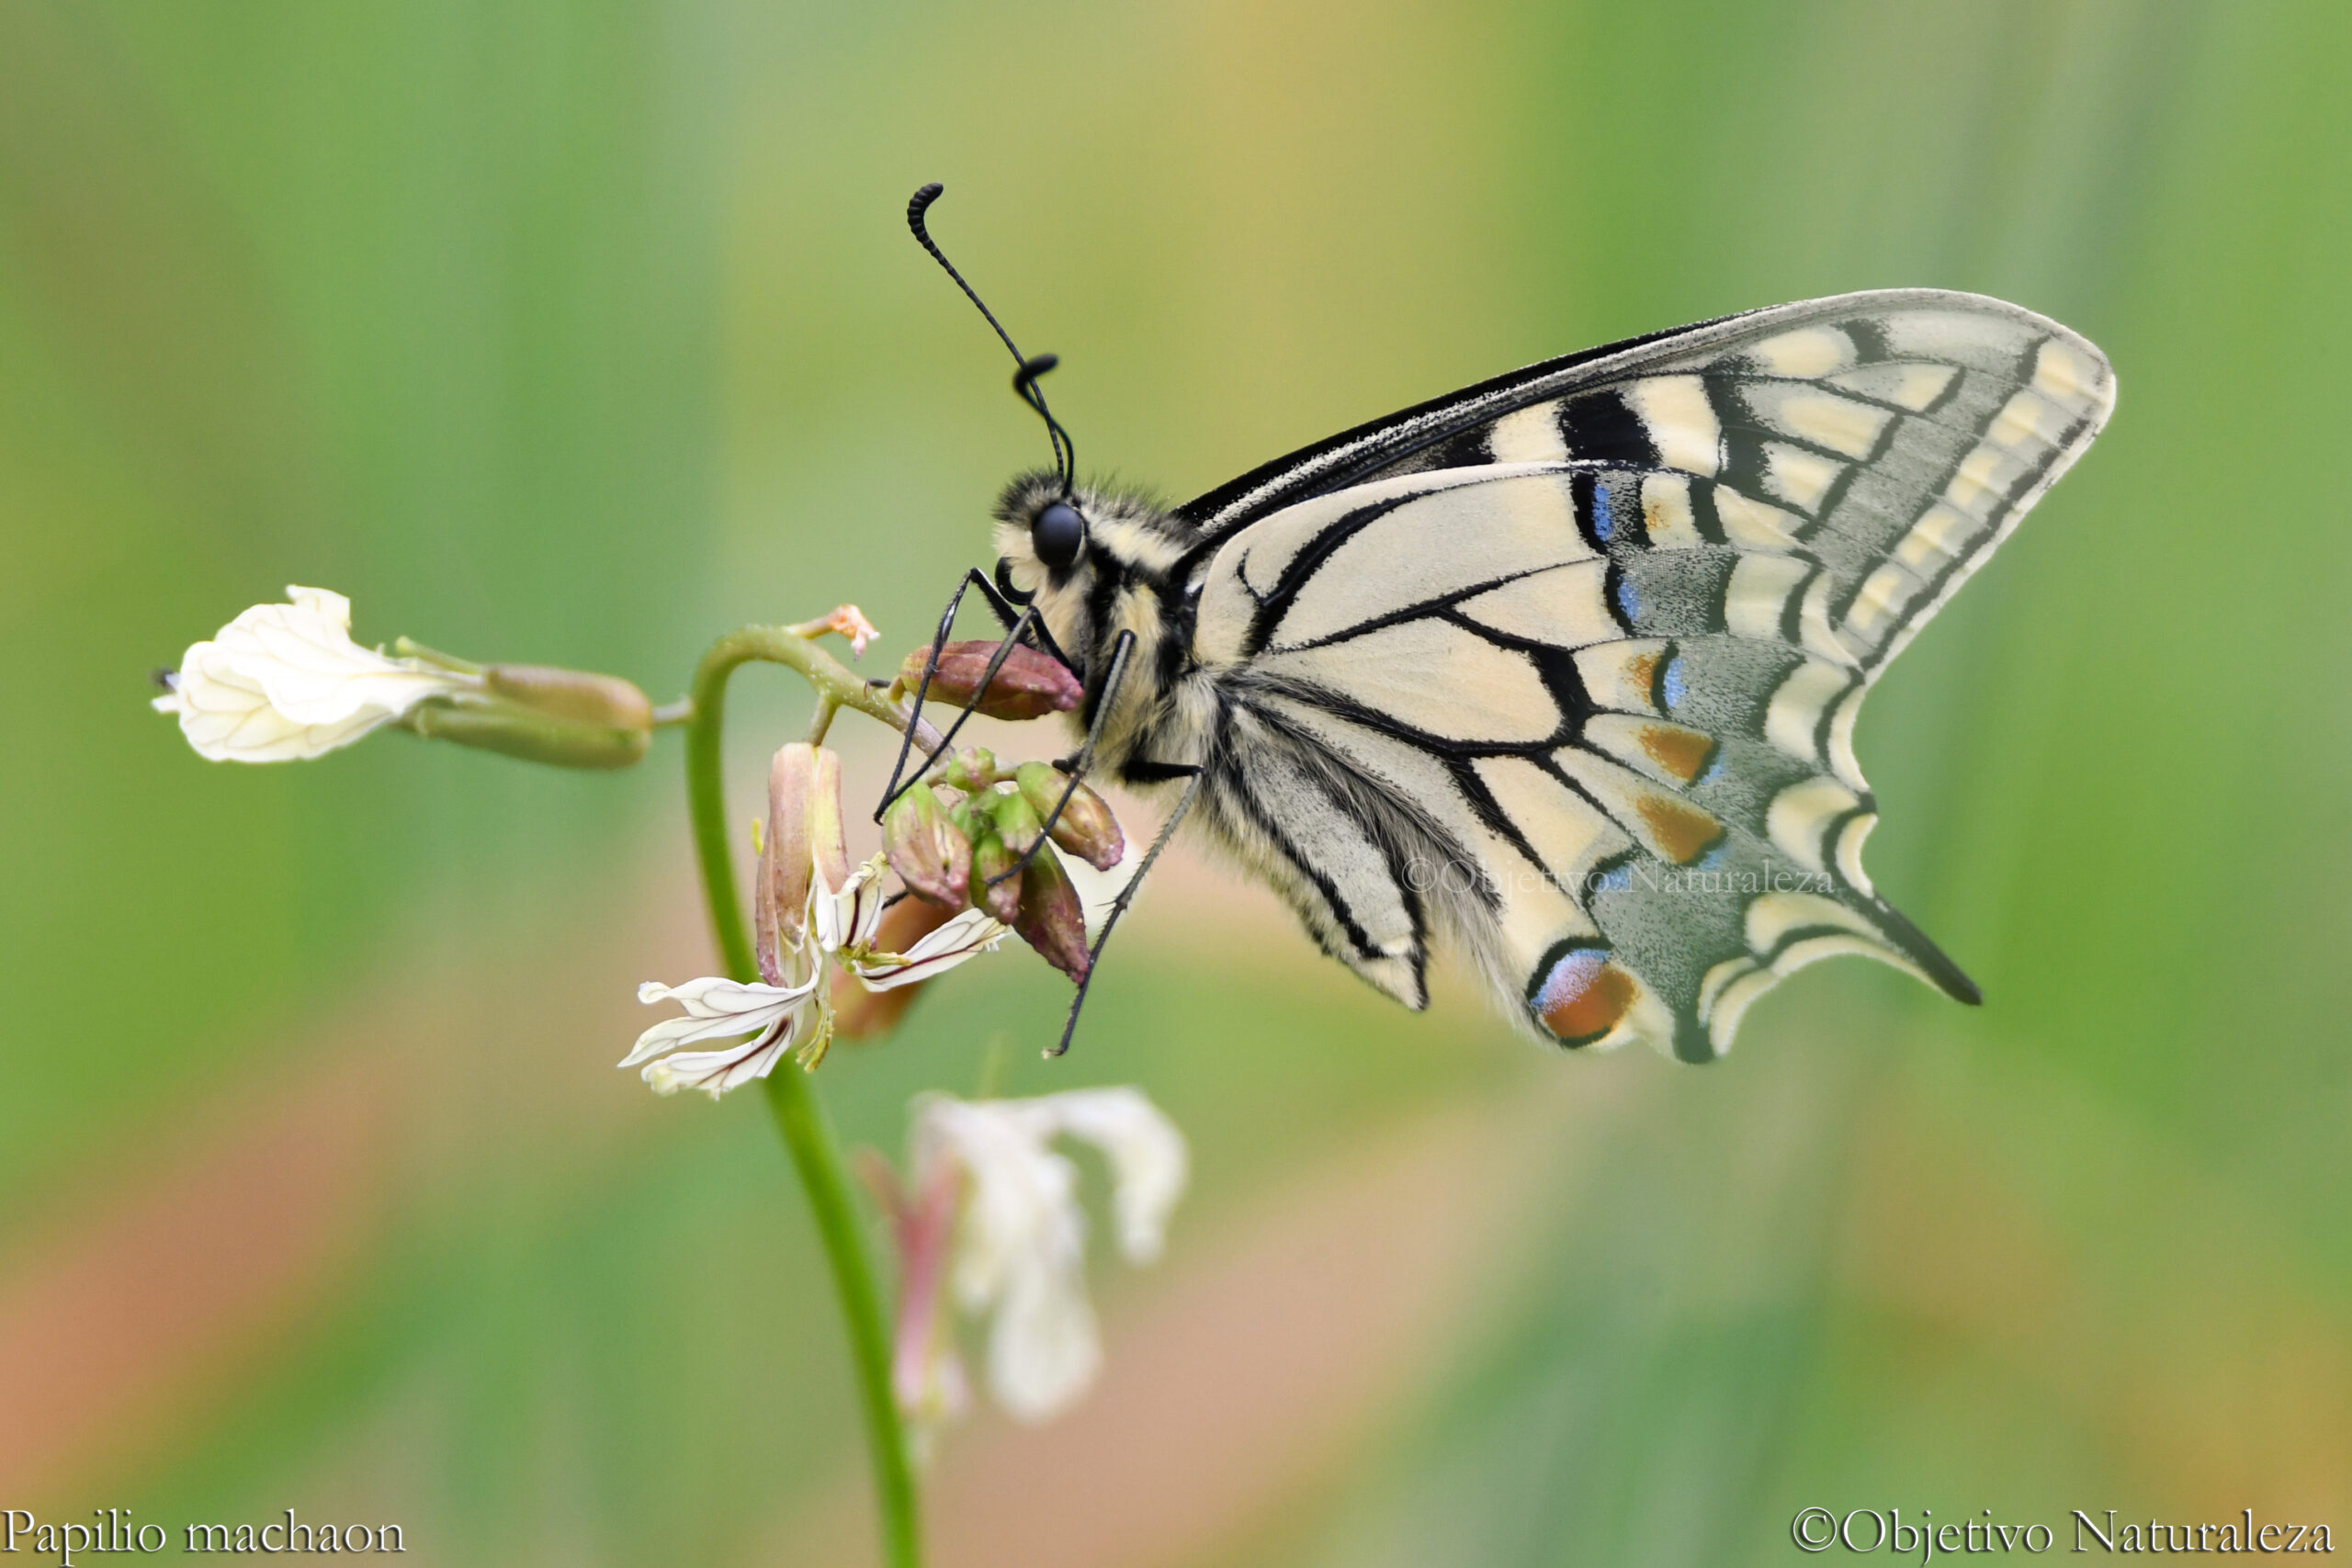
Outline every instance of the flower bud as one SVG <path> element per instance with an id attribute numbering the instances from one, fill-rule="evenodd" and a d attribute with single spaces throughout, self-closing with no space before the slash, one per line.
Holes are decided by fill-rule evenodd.
<path id="1" fill-rule="evenodd" d="M 1074 886 L 1052 850 L 1042 850 L 1030 862 L 1022 877 L 1014 929 L 1042 957 L 1074 981 L 1083 981 L 1091 964 L 1082 904 Z"/>
<path id="2" fill-rule="evenodd" d="M 1019 879 L 993 880 L 1011 871 L 1020 857 L 994 831 L 986 831 L 973 841 L 969 888 L 972 904 L 1008 926 L 1014 924 L 1021 904 L 1021 887 Z"/>
<path id="3" fill-rule="evenodd" d="M 1082 783 L 1070 791 L 1069 776 L 1043 761 L 1022 763 L 1014 775 L 1024 797 L 1041 818 L 1050 815 L 1067 789 L 1070 795 L 1050 834 L 1053 842 L 1101 872 L 1114 869 L 1125 851 L 1123 833 L 1104 799 Z"/>
<path id="4" fill-rule="evenodd" d="M 810 886 L 809 807 L 816 784 L 816 750 L 803 742 L 780 748 L 772 761 L 769 784 L 769 813 L 753 892 L 755 946 L 763 978 L 773 985 L 787 983 L 781 971 L 781 951 L 802 943 Z"/>
<path id="5" fill-rule="evenodd" d="M 962 908 L 970 873 L 971 847 L 968 838 L 951 819 L 949 812 L 931 787 L 919 782 L 900 795 L 885 815 L 882 838 L 891 866 L 910 892 L 951 911 Z"/>
<path id="6" fill-rule="evenodd" d="M 808 809 L 808 849 L 817 880 L 827 893 L 839 893 L 847 886 L 851 871 L 846 850 L 841 791 L 841 765 L 838 754 L 820 747 L 815 748 L 814 769 Z"/>
<path id="7" fill-rule="evenodd" d="M 964 748 L 949 762 L 941 774 L 941 782 L 969 794 L 978 794 L 995 782 L 998 776 L 995 757 L 987 748 Z"/>
<path id="8" fill-rule="evenodd" d="M 961 641 L 944 646 L 927 692 L 927 698 L 971 709 L 988 717 L 1020 721 L 1079 707 L 1083 689 L 1066 666 L 1025 644 L 1013 647 L 983 693 L 978 683 L 1001 644 L 986 641 Z M 921 684 L 929 657 L 928 648 L 911 651 L 902 664 L 899 682 L 910 693 Z"/>
<path id="9" fill-rule="evenodd" d="M 981 807 L 987 810 L 1000 837 L 1016 857 L 1026 854 L 1041 835 L 1043 821 L 1013 781 L 1000 781 L 979 798 Z"/>

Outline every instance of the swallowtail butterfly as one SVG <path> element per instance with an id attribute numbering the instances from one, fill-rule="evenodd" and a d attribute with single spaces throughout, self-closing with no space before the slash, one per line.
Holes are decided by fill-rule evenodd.
<path id="1" fill-rule="evenodd" d="M 1878 675 L 2089 445 L 2112 410 L 2117 384 L 2106 356 L 2079 334 L 2018 306 L 1969 293 L 1897 288 L 1784 304 L 1619 342 L 1521 368 L 1329 437 L 1176 506 L 1077 483 L 1069 442 L 1035 385 L 1051 356 L 1021 362 L 1015 386 L 1048 423 L 1057 466 L 1014 480 L 997 506 L 995 581 L 970 573 L 1012 632 L 1064 659 L 1085 682 L 1084 746 L 1065 767 L 1177 797 L 1160 843 L 1188 817 L 1235 863 L 1273 886 L 1325 951 L 1408 1008 L 1425 1007 L 1432 944 L 1458 942 L 1521 1024 L 1570 1047 L 1644 1042 L 1688 1061 L 1722 1055 L 1754 1001 L 1792 971 L 1840 953 L 1883 959 L 1972 1004 L 1975 985 L 1872 887 L 1861 853 L 1878 814 L 1850 744 L 1858 710 Z M 923 227 L 932 186 L 909 209 L 915 235 L 946 265 Z"/>

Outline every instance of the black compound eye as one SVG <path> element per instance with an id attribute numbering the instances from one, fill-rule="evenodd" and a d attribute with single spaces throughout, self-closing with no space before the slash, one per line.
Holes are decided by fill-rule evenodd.
<path id="1" fill-rule="evenodd" d="M 1039 513 L 1032 524 L 1032 545 L 1038 558 L 1050 571 L 1064 571 L 1074 564 L 1086 538 L 1086 525 L 1079 511 L 1065 502 L 1054 502 Z"/>

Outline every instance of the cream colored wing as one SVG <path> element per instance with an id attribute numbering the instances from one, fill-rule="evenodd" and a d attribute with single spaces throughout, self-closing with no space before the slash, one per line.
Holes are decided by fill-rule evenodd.
<path id="1" fill-rule="evenodd" d="M 1877 814 L 1849 744 L 1856 712 L 1875 675 L 2089 443 L 2113 406 L 2114 378 L 2098 349 L 2065 329 L 2001 302 L 1914 291 L 1787 307 L 1644 343 L 1635 373 L 1518 404 L 1399 455 L 1344 489 L 1300 497 L 1229 531 L 1201 570 L 1193 648 L 1226 707 L 1202 802 L 1210 828 L 1285 893 L 1323 946 L 1408 1005 L 1421 1006 L 1429 942 L 1440 928 L 1464 938 L 1521 1017 L 1570 1045 L 1645 1041 L 1692 1060 L 1726 1050 L 1748 1005 L 1788 972 L 1838 952 L 1878 956 L 1973 1002 L 1975 987 L 1871 886 L 1860 853 Z"/>

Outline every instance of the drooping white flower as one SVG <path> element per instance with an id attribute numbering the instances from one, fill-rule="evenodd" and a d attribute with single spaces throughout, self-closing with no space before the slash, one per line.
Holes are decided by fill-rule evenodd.
<path id="1" fill-rule="evenodd" d="M 680 1001 L 688 1011 L 646 1030 L 619 1066 L 641 1066 L 644 1080 L 660 1094 L 696 1087 L 716 1097 L 771 1072 L 786 1053 L 797 1050 L 810 1069 L 821 1060 L 832 1036 L 832 1011 L 826 993 L 835 973 L 846 973 L 871 992 L 925 981 L 1001 942 L 1010 929 L 978 910 L 966 910 L 924 935 L 902 953 L 878 951 L 873 945 L 886 903 L 881 879 L 888 860 L 880 853 L 852 869 L 842 845 L 838 763 L 829 753 L 800 745 L 783 749 L 771 771 L 771 808 L 755 885 L 755 944 L 764 985 L 707 976 L 673 988 L 650 981 L 639 989 L 641 1002 Z M 720 1037 L 740 1042 L 722 1050 L 666 1055 L 685 1044 Z"/>
<path id="2" fill-rule="evenodd" d="M 642 1077 L 658 1093 L 670 1094 L 687 1087 L 702 1089 L 715 1098 L 741 1084 L 765 1076 L 793 1044 L 822 977 L 819 972 L 796 987 L 703 977 L 673 988 L 651 981 L 639 987 L 639 1000 L 649 1005 L 671 999 L 684 1005 L 685 1014 L 662 1021 L 642 1033 L 620 1067 L 643 1065 Z M 739 1043 L 716 1051 L 681 1052 L 676 1047 L 713 1039 L 733 1039 Z"/>
<path id="3" fill-rule="evenodd" d="M 154 700 L 155 710 L 175 715 L 190 745 L 208 760 L 260 762 L 309 759 L 351 743 L 429 698 L 472 691 L 480 678 L 360 647 L 350 637 L 350 601 L 323 589 L 288 586 L 288 603 L 253 605 L 208 641 L 195 643 L 186 652 L 167 694 Z"/>
<path id="4" fill-rule="evenodd" d="M 950 1247 L 937 1224 L 914 1224 L 921 1214 L 899 1216 L 902 1293 L 895 1383 L 911 1416 L 936 1420 L 946 1409 L 939 1393 L 960 1387 L 961 1378 L 933 1297 L 944 1274 L 967 1314 L 988 1316 L 988 1384 L 997 1403 L 1020 1420 L 1040 1422 L 1068 1408 L 1088 1387 L 1102 1363 L 1099 1333 L 1084 1285 L 1084 1214 L 1078 1200 L 1078 1169 L 1052 1143 L 1064 1136 L 1094 1145 L 1109 1158 L 1119 1248 L 1131 1263 L 1145 1263 L 1159 1256 L 1168 1218 L 1186 1185 L 1189 1159 L 1181 1132 L 1137 1089 L 1124 1087 L 1076 1090 L 1029 1100 L 970 1101 L 930 1096 L 918 1102 L 913 1136 L 913 1190 L 936 1193 L 945 1171 L 961 1173 L 963 1199 L 953 1227 L 953 1269 L 924 1249 Z"/>

